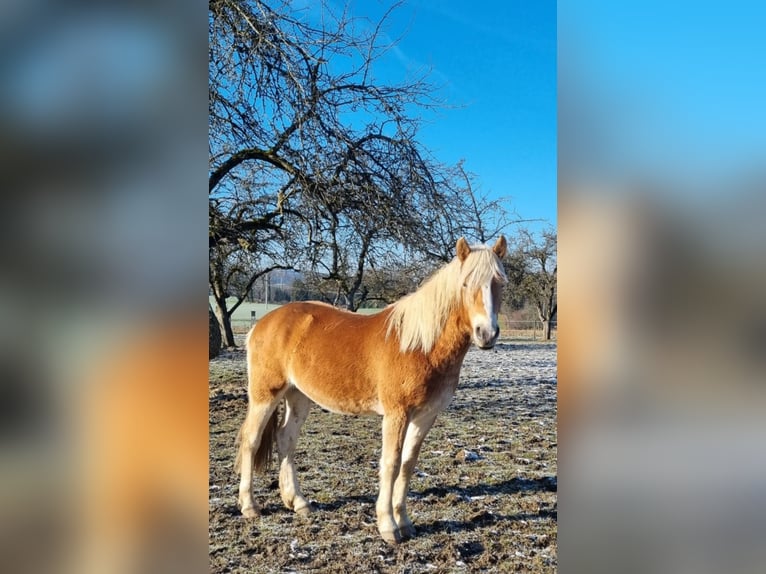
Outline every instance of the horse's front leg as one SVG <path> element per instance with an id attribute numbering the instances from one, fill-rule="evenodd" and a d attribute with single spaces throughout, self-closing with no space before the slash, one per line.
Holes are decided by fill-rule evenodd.
<path id="1" fill-rule="evenodd" d="M 402 460 L 400 470 L 394 486 L 393 495 L 393 506 L 394 516 L 402 539 L 410 538 L 415 535 L 415 529 L 406 509 L 406 500 L 411 476 L 417 462 L 423 441 L 433 424 L 438 413 L 434 412 L 416 415 L 408 424 L 403 449 Z"/>
<path id="2" fill-rule="evenodd" d="M 394 517 L 392 502 L 393 487 L 400 469 L 402 454 L 402 448 L 407 427 L 407 416 L 403 410 L 384 414 L 382 428 L 382 448 L 379 473 L 380 477 L 380 488 L 376 506 L 378 530 L 385 541 L 394 545 L 402 540 Z"/>

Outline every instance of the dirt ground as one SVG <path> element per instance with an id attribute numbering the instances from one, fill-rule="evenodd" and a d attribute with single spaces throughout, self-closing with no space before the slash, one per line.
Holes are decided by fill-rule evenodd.
<path id="1" fill-rule="evenodd" d="M 530 342 L 499 343 L 492 352 L 471 348 L 464 362 L 460 383 L 451 405 L 440 415 L 424 443 L 408 497 L 408 510 L 417 530 L 416 537 L 393 548 L 382 541 L 376 530 L 377 465 L 380 454 L 380 418 L 339 416 L 313 406 L 298 443 L 296 459 L 302 490 L 317 510 L 308 518 L 302 518 L 283 507 L 279 496 L 276 467 L 254 478 L 254 497 L 263 510 L 261 519 L 247 521 L 237 510 L 237 477 L 233 469 L 235 437 L 247 409 L 244 350 L 231 351 L 210 362 L 210 415 L 209 550 L 211 572 L 371 572 L 400 573 L 485 571 L 494 572 L 554 572 L 557 565 L 557 518 L 556 345 Z"/>

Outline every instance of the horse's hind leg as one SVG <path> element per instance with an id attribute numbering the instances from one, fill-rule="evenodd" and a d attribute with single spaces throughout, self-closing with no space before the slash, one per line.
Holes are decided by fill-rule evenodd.
<path id="1" fill-rule="evenodd" d="M 273 438 L 269 432 L 277 420 L 272 419 L 281 397 L 277 396 L 272 401 L 260 403 L 250 403 L 246 419 L 240 430 L 240 443 L 237 460 L 241 476 L 239 488 L 239 501 L 242 514 L 248 518 L 253 518 L 259 515 L 260 511 L 253 501 L 252 492 L 252 478 L 254 467 L 264 462 L 263 453 L 268 454 Z"/>
<path id="2" fill-rule="evenodd" d="M 284 422 L 277 432 L 277 446 L 279 454 L 280 464 L 279 481 L 281 496 L 285 506 L 302 515 L 308 514 L 311 510 L 309 502 L 303 497 L 297 479 L 294 461 L 294 454 L 299 433 L 302 425 L 305 421 L 310 409 L 311 403 L 309 399 L 297 389 L 293 387 L 285 394 L 285 405 Z"/>

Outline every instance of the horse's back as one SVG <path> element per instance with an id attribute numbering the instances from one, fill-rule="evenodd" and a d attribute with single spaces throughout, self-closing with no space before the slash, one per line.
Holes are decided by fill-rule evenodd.
<path id="1" fill-rule="evenodd" d="M 358 344 L 361 338 L 368 338 L 372 335 L 384 335 L 385 331 L 378 328 L 381 321 L 375 321 L 372 316 L 366 316 L 338 309 L 328 304 L 319 302 L 293 302 L 280 307 L 265 315 L 252 329 L 248 336 L 248 351 L 254 351 L 258 348 L 267 348 L 277 351 L 281 349 L 295 352 L 300 347 L 322 346 L 323 342 L 332 339 L 336 343 L 343 339 L 355 340 Z"/>

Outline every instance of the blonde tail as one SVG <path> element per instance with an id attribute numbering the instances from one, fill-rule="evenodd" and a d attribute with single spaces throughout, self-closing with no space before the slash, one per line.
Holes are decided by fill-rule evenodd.
<path id="1" fill-rule="evenodd" d="M 276 432 L 279 424 L 279 416 L 278 409 L 275 409 L 271 416 L 267 425 L 263 432 L 260 443 L 254 454 L 254 461 L 253 466 L 255 471 L 262 474 L 269 466 L 272 458 L 273 448 L 276 436 Z"/>

